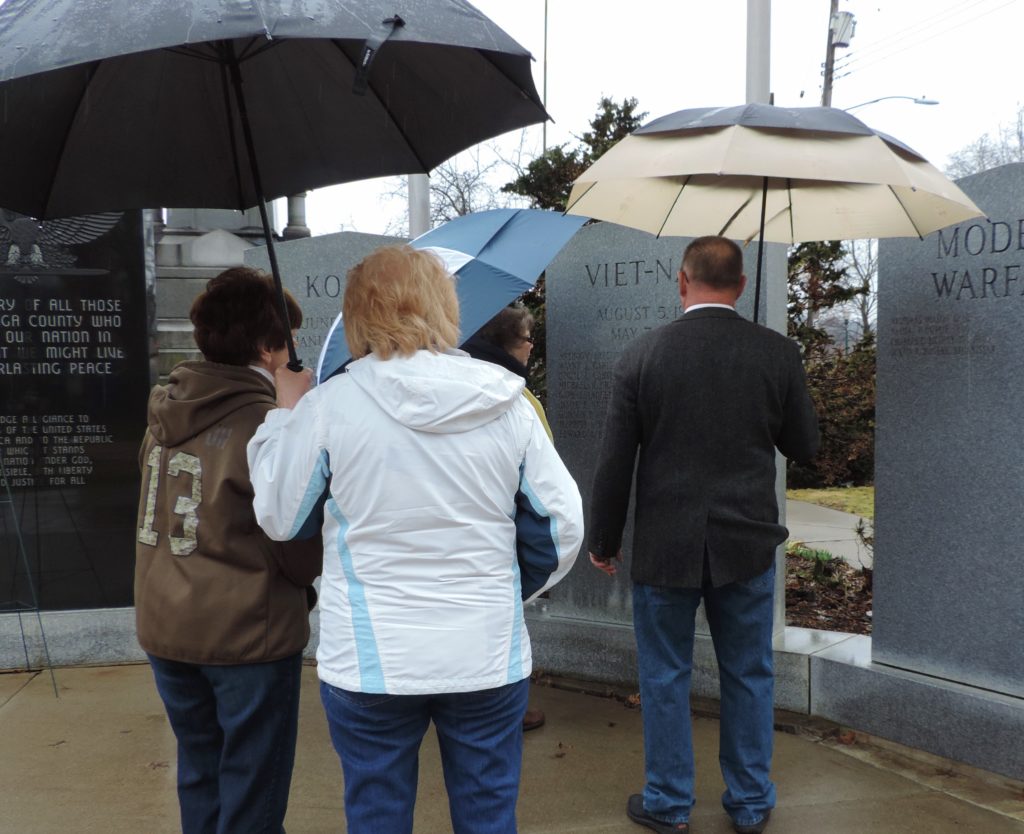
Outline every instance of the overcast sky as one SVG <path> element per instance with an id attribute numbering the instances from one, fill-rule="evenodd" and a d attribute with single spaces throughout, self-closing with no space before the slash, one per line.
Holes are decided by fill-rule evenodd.
<path id="1" fill-rule="evenodd" d="M 846 108 L 884 96 L 927 97 L 941 102 L 934 106 L 917 105 L 905 99 L 892 99 L 856 109 L 855 114 L 872 127 L 901 139 L 942 169 L 950 154 L 982 135 L 1010 122 L 1024 99 L 1020 37 L 1024 34 L 1024 0 L 840 0 L 839 10 L 854 13 L 857 28 L 848 49 L 838 49 L 832 106 Z M 745 97 L 746 0 L 719 0 L 710 4 L 676 0 L 627 0 L 612 14 L 607 5 L 587 0 L 547 0 L 547 109 L 555 121 L 547 126 L 547 144 L 571 143 L 586 129 L 601 97 L 636 97 L 649 119 L 688 107 L 740 105 Z M 771 15 L 771 83 L 776 105 L 811 106 L 820 103 L 830 0 L 774 0 Z M 403 203 L 380 196 L 395 188 L 392 181 L 371 181 L 312 192 L 307 203 L 307 218 L 314 235 L 345 229 L 382 234 L 404 211 Z M 470 0 L 533 54 L 535 85 L 543 92 L 545 0 Z M 526 146 L 538 153 L 541 147 L 541 127 L 527 129 Z"/>

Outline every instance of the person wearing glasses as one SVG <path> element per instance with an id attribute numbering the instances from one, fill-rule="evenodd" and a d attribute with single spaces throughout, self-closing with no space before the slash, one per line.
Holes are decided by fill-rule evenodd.
<path id="1" fill-rule="evenodd" d="M 461 347 L 474 358 L 500 365 L 524 380 L 528 380 L 528 366 L 535 341 L 532 335 L 534 319 L 529 310 L 522 304 L 518 302 L 503 309 L 464 343 Z M 524 388 L 523 394 L 535 409 L 549 437 L 552 433 L 542 404 L 528 388 Z"/>
<path id="2" fill-rule="evenodd" d="M 518 302 L 503 309 L 461 346 L 473 358 L 494 363 L 528 381 L 528 365 L 535 342 L 532 333 L 534 318 L 528 309 Z M 528 708 L 523 719 L 523 732 L 539 728 L 544 725 L 546 718 L 543 710 Z M 523 394 L 535 409 L 542 425 L 550 439 L 552 434 L 543 406 L 539 400 L 529 389 L 524 387 Z"/>

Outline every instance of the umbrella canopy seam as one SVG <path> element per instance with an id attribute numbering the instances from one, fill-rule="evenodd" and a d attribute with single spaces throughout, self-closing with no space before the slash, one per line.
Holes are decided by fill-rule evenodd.
<path id="1" fill-rule="evenodd" d="M 502 231 L 506 229 L 518 215 L 515 213 L 510 213 L 508 217 L 494 230 L 489 241 L 485 242 L 483 246 L 480 250 L 480 254 L 484 252 L 490 244 Z"/>
<path id="2" fill-rule="evenodd" d="M 84 101 L 88 98 L 90 86 L 100 66 L 100 62 L 93 62 L 88 65 L 86 81 L 76 103 L 73 113 L 67 123 L 61 142 L 59 151 L 55 156 L 55 162 L 53 168 L 53 173 L 49 179 L 46 199 L 44 204 L 48 209 L 58 179 L 57 175 L 62 166 L 66 149 L 68 145 Z"/>

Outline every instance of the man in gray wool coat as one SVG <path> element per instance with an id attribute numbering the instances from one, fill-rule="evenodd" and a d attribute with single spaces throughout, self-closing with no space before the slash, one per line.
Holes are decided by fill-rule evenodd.
<path id="1" fill-rule="evenodd" d="M 588 545 L 592 564 L 609 574 L 615 574 L 636 463 L 635 528 L 630 572 L 644 724 L 646 782 L 642 793 L 630 796 L 626 811 L 632 820 L 658 832 L 687 832 L 695 781 L 689 702 L 695 614 L 702 597 L 720 669 L 721 699 L 720 764 L 726 787 L 722 802 L 738 834 L 763 832 L 775 803 L 775 787 L 770 778 L 773 720 L 772 630 L 775 550 L 788 534 L 779 521 L 775 488 L 777 451 L 800 462 L 812 458 L 819 446 L 818 426 L 797 345 L 785 336 L 741 318 L 734 307 L 746 284 L 741 251 L 735 243 L 722 237 L 701 237 L 686 247 L 678 286 L 685 313 L 680 318 L 635 340 L 619 359 L 592 494 Z"/>

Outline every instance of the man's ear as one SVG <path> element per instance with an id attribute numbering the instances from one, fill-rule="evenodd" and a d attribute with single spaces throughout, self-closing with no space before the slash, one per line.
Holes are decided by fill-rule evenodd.
<path id="1" fill-rule="evenodd" d="M 680 268 L 678 274 L 679 294 L 681 299 L 685 299 L 689 288 L 689 279 L 684 269 Z"/>

